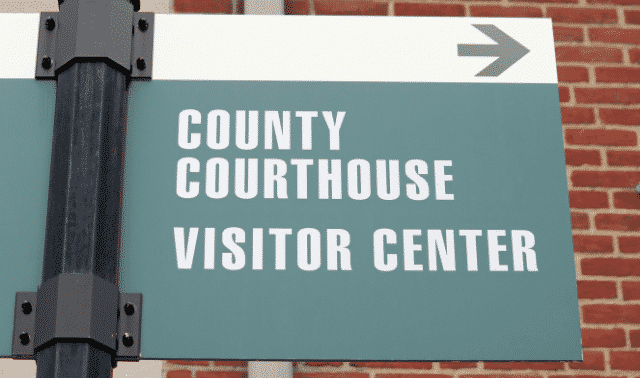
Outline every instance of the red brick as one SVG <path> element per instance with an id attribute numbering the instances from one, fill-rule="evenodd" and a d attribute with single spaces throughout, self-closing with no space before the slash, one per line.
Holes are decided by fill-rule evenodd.
<path id="1" fill-rule="evenodd" d="M 587 3 L 592 4 L 602 4 L 623 5 L 636 5 L 640 4 L 640 0 L 587 0 Z"/>
<path id="2" fill-rule="evenodd" d="M 561 112 L 562 122 L 565 124 L 577 124 L 594 123 L 594 116 L 593 109 L 589 108 L 567 107 L 561 107 Z"/>
<path id="3" fill-rule="evenodd" d="M 285 10 L 285 15 L 310 15 L 309 5 L 309 1 L 301 1 L 285 0 L 284 4 Z"/>
<path id="4" fill-rule="evenodd" d="M 640 259 L 616 258 L 582 258 L 581 263 L 582 275 L 610 276 L 621 277 L 640 276 Z"/>
<path id="5" fill-rule="evenodd" d="M 609 330 L 607 329 L 600 329 L 582 328 L 582 344 L 584 348 L 597 347 L 605 347 L 609 348 L 622 347 L 626 347 L 625 333 L 623 329 L 618 328 Z"/>
<path id="6" fill-rule="evenodd" d="M 618 209 L 629 209 L 640 210 L 640 199 L 637 194 L 635 190 L 631 192 L 620 192 L 614 193 L 614 207 Z"/>
<path id="7" fill-rule="evenodd" d="M 518 373 L 516 374 L 475 374 L 463 375 L 459 375 L 458 378 L 539 378 L 542 376 L 539 374 L 524 374 Z M 567 378 L 566 376 L 563 378 Z"/>
<path id="8" fill-rule="evenodd" d="M 619 248 L 622 253 L 640 253 L 640 237 L 628 236 L 621 236 L 617 238 L 619 243 Z"/>
<path id="9" fill-rule="evenodd" d="M 640 347 L 640 330 L 630 330 L 630 341 L 631 347 Z"/>
<path id="10" fill-rule="evenodd" d="M 640 370 L 640 351 L 610 351 L 610 363 L 611 369 L 622 370 Z"/>
<path id="11" fill-rule="evenodd" d="M 568 87 L 560 86 L 559 87 L 559 98 L 560 102 L 569 102 L 570 100 L 570 92 Z"/>
<path id="12" fill-rule="evenodd" d="M 294 372 L 293 378 L 369 378 L 369 374 L 367 373 L 354 372 L 334 373 L 310 373 Z"/>
<path id="13" fill-rule="evenodd" d="M 614 166 L 640 166 L 640 152 L 636 151 L 607 151 L 607 161 L 609 165 Z"/>
<path id="14" fill-rule="evenodd" d="M 445 369 L 457 369 L 472 368 L 476 368 L 478 363 L 474 362 L 440 362 L 440 368 Z"/>
<path id="15" fill-rule="evenodd" d="M 629 58 L 631 63 L 636 63 L 634 64 L 640 63 L 640 49 L 630 49 L 628 50 L 629 54 Z"/>
<path id="16" fill-rule="evenodd" d="M 213 363 L 217 366 L 237 366 L 244 367 L 248 366 L 248 365 L 247 361 L 234 361 L 228 360 L 230 361 L 216 361 Z"/>
<path id="17" fill-rule="evenodd" d="M 582 305 L 584 322 L 589 323 L 596 323 L 603 324 L 608 323 L 612 324 L 619 323 L 640 323 L 640 305 L 620 305 L 598 304 L 593 304 L 591 305 Z"/>
<path id="18" fill-rule="evenodd" d="M 594 351 L 583 351 L 583 362 L 569 362 L 569 369 L 590 370 L 605 370 L 604 356 L 602 352 Z M 575 375 L 571 375 L 570 378 L 596 378 L 594 377 Z M 566 378 L 568 376 L 562 376 Z M 551 376 L 548 378 L 552 378 Z M 555 377 L 558 378 L 558 376 Z"/>
<path id="19" fill-rule="evenodd" d="M 196 378 L 247 378 L 247 372 L 235 371 L 196 371 Z"/>
<path id="20" fill-rule="evenodd" d="M 640 24 L 640 11 L 626 10 L 625 10 L 624 14 L 625 18 L 625 22 L 628 24 Z"/>
<path id="21" fill-rule="evenodd" d="M 484 362 L 484 369 L 503 370 L 525 370 L 529 369 L 536 370 L 563 370 L 564 366 L 563 362 Z"/>
<path id="22" fill-rule="evenodd" d="M 326 361 L 328 362 L 322 361 L 323 362 L 313 361 L 304 362 L 306 366 L 320 367 L 327 366 L 338 367 L 343 365 L 343 362 L 332 362 Z"/>
<path id="23" fill-rule="evenodd" d="M 636 104 L 640 103 L 640 89 L 614 88 L 574 88 L 577 103 L 593 103 L 616 104 Z"/>
<path id="24" fill-rule="evenodd" d="M 438 4 L 410 3 L 394 3 L 394 14 L 397 16 L 435 16 L 464 17 L 465 13 L 464 5 Z"/>
<path id="25" fill-rule="evenodd" d="M 358 368 L 388 368 L 411 369 L 432 369 L 432 362 L 350 362 L 350 366 Z"/>
<path id="26" fill-rule="evenodd" d="M 640 68 L 612 67 L 596 67 L 595 71 L 596 75 L 596 81 L 604 83 L 640 83 Z"/>
<path id="27" fill-rule="evenodd" d="M 607 193 L 603 192 L 587 191 L 570 191 L 569 194 L 570 207 L 573 208 L 583 209 L 588 208 L 608 208 L 608 200 Z"/>
<path id="28" fill-rule="evenodd" d="M 640 109 L 620 109 L 604 108 L 600 110 L 600 118 L 602 122 L 610 124 L 631 125 L 640 125 Z"/>
<path id="29" fill-rule="evenodd" d="M 205 13 L 232 14 L 232 0 L 174 0 L 174 9 L 176 13 Z"/>
<path id="30" fill-rule="evenodd" d="M 452 375 L 432 374 L 404 374 L 400 373 L 390 374 L 386 374 L 376 373 L 376 377 L 387 378 L 452 378 Z"/>
<path id="31" fill-rule="evenodd" d="M 634 131 L 604 129 L 567 129 L 565 132 L 565 139 L 567 144 L 578 145 L 620 146 L 637 146 L 637 135 Z M 601 116 L 604 109 L 601 109 Z M 565 117 L 563 112 L 563 121 Z"/>
<path id="32" fill-rule="evenodd" d="M 527 1 L 525 2 L 540 3 L 569 3 L 578 4 L 578 0 L 510 0 L 510 2 L 522 2 Z"/>
<path id="33" fill-rule="evenodd" d="M 588 214 L 582 213 L 571 212 L 571 219 L 572 229 L 589 229 L 589 219 Z"/>
<path id="34" fill-rule="evenodd" d="M 542 10 L 538 7 L 514 6 L 509 7 L 497 6 L 476 6 L 472 5 L 470 8 L 470 17 L 524 17 L 528 18 L 537 17 L 542 17 Z"/>
<path id="35" fill-rule="evenodd" d="M 601 235 L 603 236 L 593 235 L 573 235 L 573 239 L 574 251 L 577 252 L 590 253 L 613 252 L 613 241 L 611 236 Z"/>
<path id="36" fill-rule="evenodd" d="M 556 46 L 555 50 L 556 52 L 556 60 L 559 62 L 591 62 L 589 63 L 597 62 L 620 63 L 622 62 L 622 51 L 618 48 L 596 47 L 563 46 Z"/>
<path id="37" fill-rule="evenodd" d="M 617 298 L 617 294 L 616 289 L 615 282 L 607 281 L 590 281 L 581 280 L 577 281 L 578 297 L 580 299 L 604 299 Z M 583 334 L 583 346 L 587 347 L 584 343 L 584 332 Z"/>
<path id="38" fill-rule="evenodd" d="M 622 281 L 623 300 L 640 300 L 640 282 L 634 281 Z"/>
<path id="39" fill-rule="evenodd" d="M 173 371 L 168 371 L 167 374 L 167 378 L 191 378 L 192 374 L 192 372 L 191 371 L 183 370 L 175 370 Z"/>
<path id="40" fill-rule="evenodd" d="M 186 365 L 203 366 L 207 366 L 209 365 L 209 361 L 205 361 L 185 360 L 167 360 L 167 363 L 181 365 Z"/>
<path id="41" fill-rule="evenodd" d="M 388 4 L 382 2 L 360 1 L 319 1 L 314 1 L 314 6 L 316 15 L 367 15 L 388 16 Z"/>
<path id="42" fill-rule="evenodd" d="M 565 155 L 566 165 L 575 166 L 588 165 L 592 165 L 599 166 L 601 163 L 600 156 L 600 152 L 596 150 L 567 149 L 565 149 Z"/>
<path id="43" fill-rule="evenodd" d="M 636 231 L 640 230 L 640 216 L 636 215 L 603 214 L 597 214 L 595 218 L 596 228 L 602 230 L 632 231 Z"/>
<path id="44" fill-rule="evenodd" d="M 626 171 L 574 171 L 571 176 L 571 180 L 574 186 L 579 187 L 612 187 L 625 188 L 635 187 L 640 180 L 640 172 Z"/>
<path id="45" fill-rule="evenodd" d="M 547 8 L 547 13 L 546 17 L 552 18 L 552 21 L 556 23 L 584 23 L 607 24 L 613 24 L 618 23 L 618 17 L 615 9 L 604 9 L 582 8 L 573 7 L 569 8 L 551 8 Z"/>
<path id="46" fill-rule="evenodd" d="M 559 82 L 589 82 L 589 77 L 587 68 L 582 67 L 559 66 L 557 68 Z"/>
<path id="47" fill-rule="evenodd" d="M 583 36 L 583 32 L 582 28 L 568 27 L 557 26 L 553 26 L 553 33 L 555 42 L 583 42 L 584 38 Z"/>
<path id="48" fill-rule="evenodd" d="M 640 29 L 625 29 L 613 27 L 609 28 L 593 28 L 589 29 L 589 37 L 592 42 L 617 43 L 638 44 L 640 43 Z M 639 4 L 640 0 L 638 0 Z"/>

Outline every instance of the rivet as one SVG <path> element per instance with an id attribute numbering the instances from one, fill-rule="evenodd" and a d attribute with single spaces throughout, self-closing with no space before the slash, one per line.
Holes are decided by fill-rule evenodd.
<path id="1" fill-rule="evenodd" d="M 45 56 L 42 60 L 41 64 L 44 69 L 47 70 L 51 68 L 53 63 L 51 58 L 47 56 Z"/>
<path id="2" fill-rule="evenodd" d="M 126 303 L 124 307 L 125 314 L 129 316 L 134 314 L 135 310 L 133 305 L 130 303 Z"/>
<path id="3" fill-rule="evenodd" d="M 28 315 L 32 312 L 32 306 L 30 302 L 26 301 L 21 306 L 23 314 Z"/>
<path id="4" fill-rule="evenodd" d="M 131 347 L 132 346 L 134 342 L 133 338 L 129 333 L 125 333 L 122 338 L 123 345 L 127 347 Z"/>
<path id="5" fill-rule="evenodd" d="M 148 22 L 143 18 L 141 18 L 138 23 L 139 29 L 144 32 L 145 31 L 148 29 Z"/>
<path id="6" fill-rule="evenodd" d="M 146 64 L 144 59 L 140 58 L 139 57 L 136 61 L 136 67 L 141 71 L 145 69 L 146 68 Z"/>
<path id="7" fill-rule="evenodd" d="M 23 333 L 19 336 L 21 344 L 24 345 L 25 345 L 29 344 L 30 340 L 30 338 L 29 334 L 25 332 L 26 333 Z"/>
<path id="8" fill-rule="evenodd" d="M 48 31 L 52 31 L 55 27 L 55 20 L 52 18 L 48 18 L 45 22 L 45 26 Z"/>

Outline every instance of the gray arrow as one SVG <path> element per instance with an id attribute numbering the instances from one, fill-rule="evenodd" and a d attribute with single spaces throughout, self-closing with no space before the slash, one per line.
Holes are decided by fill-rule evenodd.
<path id="1" fill-rule="evenodd" d="M 490 76 L 494 77 L 498 76 L 524 56 L 531 51 L 503 32 L 494 25 L 490 24 L 474 24 L 473 26 L 499 44 L 495 45 L 480 45 L 458 44 L 458 56 L 493 57 L 499 57 L 498 59 L 474 76 Z"/>

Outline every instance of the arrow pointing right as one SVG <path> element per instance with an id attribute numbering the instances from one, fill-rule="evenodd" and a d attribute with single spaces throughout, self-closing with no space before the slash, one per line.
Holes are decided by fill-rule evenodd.
<path id="1" fill-rule="evenodd" d="M 473 26 L 499 44 L 493 45 L 480 45 L 458 44 L 458 56 L 493 57 L 499 57 L 498 59 L 474 76 L 484 76 L 497 77 L 520 59 L 530 51 L 525 47 L 503 32 L 494 25 L 490 24 L 474 24 Z"/>

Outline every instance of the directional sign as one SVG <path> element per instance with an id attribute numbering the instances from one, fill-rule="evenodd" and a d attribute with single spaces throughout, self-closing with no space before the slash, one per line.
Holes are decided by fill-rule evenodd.
<path id="1" fill-rule="evenodd" d="M 129 89 L 121 244 L 121 291 L 143 293 L 141 358 L 316 360 L 581 360 L 582 354 L 578 305 L 552 27 L 550 19 L 155 15 L 153 81 L 132 83 Z M 0 355 L 9 356 L 14 291 L 35 291 L 39 281 L 52 135 L 54 86 L 33 80 L 38 15 L 2 15 L 0 49 L 13 52 L 0 62 L 2 150 L 0 195 L 2 238 Z"/>
<path id="2" fill-rule="evenodd" d="M 498 43 L 497 44 L 485 45 L 480 45 L 458 44 L 458 56 L 480 56 L 499 57 L 475 76 L 498 76 L 528 53 L 529 50 L 503 32 L 494 25 L 489 24 L 487 25 L 472 25 Z"/>

